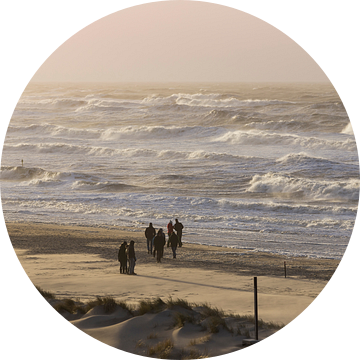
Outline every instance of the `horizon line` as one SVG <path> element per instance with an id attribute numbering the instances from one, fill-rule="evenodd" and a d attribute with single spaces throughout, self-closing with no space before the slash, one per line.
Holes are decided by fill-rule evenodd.
<path id="1" fill-rule="evenodd" d="M 32 80 L 26 85 L 35 84 L 48 84 L 52 83 L 73 84 L 131 84 L 200 84 L 198 83 L 205 84 L 252 84 L 256 83 L 261 84 L 328 84 L 332 85 L 331 81 L 269 81 L 209 81 L 175 81 L 177 80 L 169 81 L 113 81 L 109 80 L 99 81 L 66 81 L 52 80 L 40 81 L 36 80 Z"/>

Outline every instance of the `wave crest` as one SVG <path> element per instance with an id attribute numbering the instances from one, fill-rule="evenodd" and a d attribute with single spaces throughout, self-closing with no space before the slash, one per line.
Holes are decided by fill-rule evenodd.
<path id="1" fill-rule="evenodd" d="M 269 194 L 274 193 L 288 197 L 294 197 L 318 200 L 331 200 L 358 200 L 359 196 L 359 187 L 360 183 L 359 179 L 350 179 L 346 181 L 317 181 L 308 179 L 298 178 L 272 173 L 268 173 L 264 175 L 255 175 L 250 182 L 250 186 L 247 190 L 247 192 L 267 193 Z"/>
<path id="2" fill-rule="evenodd" d="M 279 100 L 257 99 L 251 99 L 241 100 L 231 96 L 225 96 L 221 94 L 214 93 L 210 94 L 204 94 L 200 93 L 192 94 L 179 93 L 166 97 L 162 97 L 155 95 L 145 98 L 142 102 L 143 104 L 156 106 L 163 105 L 179 105 L 193 107 L 201 107 L 224 108 L 241 108 L 247 106 L 255 106 L 278 105 L 295 104 L 292 102 Z"/>
<path id="3" fill-rule="evenodd" d="M 54 172 L 42 169 L 43 168 L 29 168 L 20 166 L 14 167 L 3 166 L 1 169 L 1 179 L 9 181 L 43 181 L 41 182 L 58 181 L 65 177 L 70 175 L 65 173 L 59 172 Z"/>
<path id="4" fill-rule="evenodd" d="M 229 131 L 215 139 L 213 141 L 226 142 L 234 144 L 255 145 L 277 145 L 300 146 L 306 148 L 318 149 L 319 148 L 339 149 L 351 151 L 356 151 L 356 142 L 352 139 L 347 139 L 343 141 L 330 140 L 313 137 L 307 137 L 295 135 L 261 132 L 246 132 L 244 131 L 237 130 L 233 131 Z"/>

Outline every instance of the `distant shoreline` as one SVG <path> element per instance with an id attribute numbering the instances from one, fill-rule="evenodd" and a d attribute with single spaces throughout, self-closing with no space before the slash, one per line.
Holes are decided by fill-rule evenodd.
<path id="1" fill-rule="evenodd" d="M 80 226 L 67 226 L 50 224 L 28 223 L 13 223 L 6 223 L 10 239 L 14 248 L 26 250 L 29 255 L 46 254 L 89 254 L 98 255 L 104 259 L 117 261 L 117 251 L 120 245 L 124 241 L 134 240 L 136 253 L 138 259 L 137 263 L 143 265 L 155 263 L 155 259 L 147 253 L 146 240 L 142 232 L 115 228 L 109 229 Z M 232 273 L 240 275 L 260 276 L 264 275 L 285 277 L 284 261 L 286 263 L 287 276 L 294 278 L 304 278 L 314 280 L 330 280 L 340 261 L 332 259 L 299 257 L 292 257 L 264 252 L 255 252 L 251 250 L 193 244 L 184 242 L 183 247 L 178 249 L 178 257 L 175 262 L 165 257 L 163 261 L 164 266 L 191 268 L 198 268 Z M 170 249 L 165 248 L 165 255 L 171 253 Z"/>

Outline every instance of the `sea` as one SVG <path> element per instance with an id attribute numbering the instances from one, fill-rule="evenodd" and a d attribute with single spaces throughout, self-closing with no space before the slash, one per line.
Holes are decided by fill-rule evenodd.
<path id="1" fill-rule="evenodd" d="M 183 242 L 242 249 L 294 256 L 341 259 L 351 236 L 357 212 L 359 195 L 359 160 L 355 138 L 345 107 L 332 84 L 236 83 L 170 84 L 30 83 L 19 100 L 8 126 L 1 158 L 1 200 L 5 221 L 88 226 L 92 227 L 128 229 L 141 233 L 151 221 L 156 229 L 165 229 L 169 221 L 177 218 L 184 225 Z"/>

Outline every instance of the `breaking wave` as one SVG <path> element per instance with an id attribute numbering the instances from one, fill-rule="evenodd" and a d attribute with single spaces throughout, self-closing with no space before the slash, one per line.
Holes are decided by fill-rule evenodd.
<path id="1" fill-rule="evenodd" d="M 146 158 L 172 159 L 205 160 L 232 162 L 261 159 L 251 156 L 239 156 L 223 153 L 207 152 L 203 150 L 189 151 L 159 150 L 140 148 L 134 148 L 116 149 L 108 147 L 76 145 L 72 145 L 64 143 L 42 143 L 34 144 L 24 143 L 26 144 L 10 145 L 4 145 L 4 151 L 17 151 L 21 153 L 31 153 L 63 155 L 69 155 L 73 154 L 80 155 L 105 156 L 112 156 L 117 155 L 122 157 L 133 158 L 145 157 Z"/>
<path id="2" fill-rule="evenodd" d="M 279 105 L 294 104 L 293 102 L 278 100 L 271 100 L 263 99 L 265 100 L 256 99 L 240 100 L 233 97 L 226 97 L 221 94 L 203 94 L 199 93 L 195 94 L 188 94 L 180 93 L 165 97 L 160 97 L 155 95 L 145 98 L 141 103 L 148 105 L 179 105 L 193 107 L 201 107 L 224 108 L 241 108 L 247 106 L 262 107 L 268 105 Z"/>
<path id="3" fill-rule="evenodd" d="M 346 124 L 346 127 L 340 132 L 342 133 L 350 135 L 354 135 L 353 129 L 351 123 L 349 122 L 347 126 Z"/>
<path id="4" fill-rule="evenodd" d="M 339 149 L 351 151 L 356 150 L 356 144 L 355 140 L 349 138 L 343 141 L 330 140 L 314 137 L 310 137 L 288 134 L 282 134 L 262 132 L 246 132 L 238 130 L 234 131 L 229 131 L 215 139 L 214 141 L 231 143 L 233 144 L 256 145 L 276 145 L 299 146 L 312 149 L 326 148 L 333 149 Z"/>
<path id="5" fill-rule="evenodd" d="M 51 181 L 57 181 L 65 177 L 70 175 L 67 173 L 49 171 L 39 168 L 28 168 L 20 166 L 12 167 L 5 166 L 1 168 L 1 179 L 9 181 L 27 181 L 35 179 L 46 181 L 46 180 Z"/>
<path id="6" fill-rule="evenodd" d="M 72 184 L 72 188 L 75 190 L 89 191 L 110 192 L 123 192 L 132 190 L 138 188 L 135 186 L 122 183 L 106 182 L 101 182 L 87 181 L 81 180 L 83 181 L 76 181 Z"/>
<path id="7" fill-rule="evenodd" d="M 285 196 L 310 199 L 318 200 L 322 199 L 337 200 L 348 200 L 355 201 L 359 199 L 359 187 L 360 183 L 359 179 L 350 179 L 342 181 L 317 181 L 308 179 L 292 177 L 274 173 L 268 173 L 264 175 L 255 175 L 250 182 L 250 186 L 246 191 L 256 193 L 281 194 Z"/>

